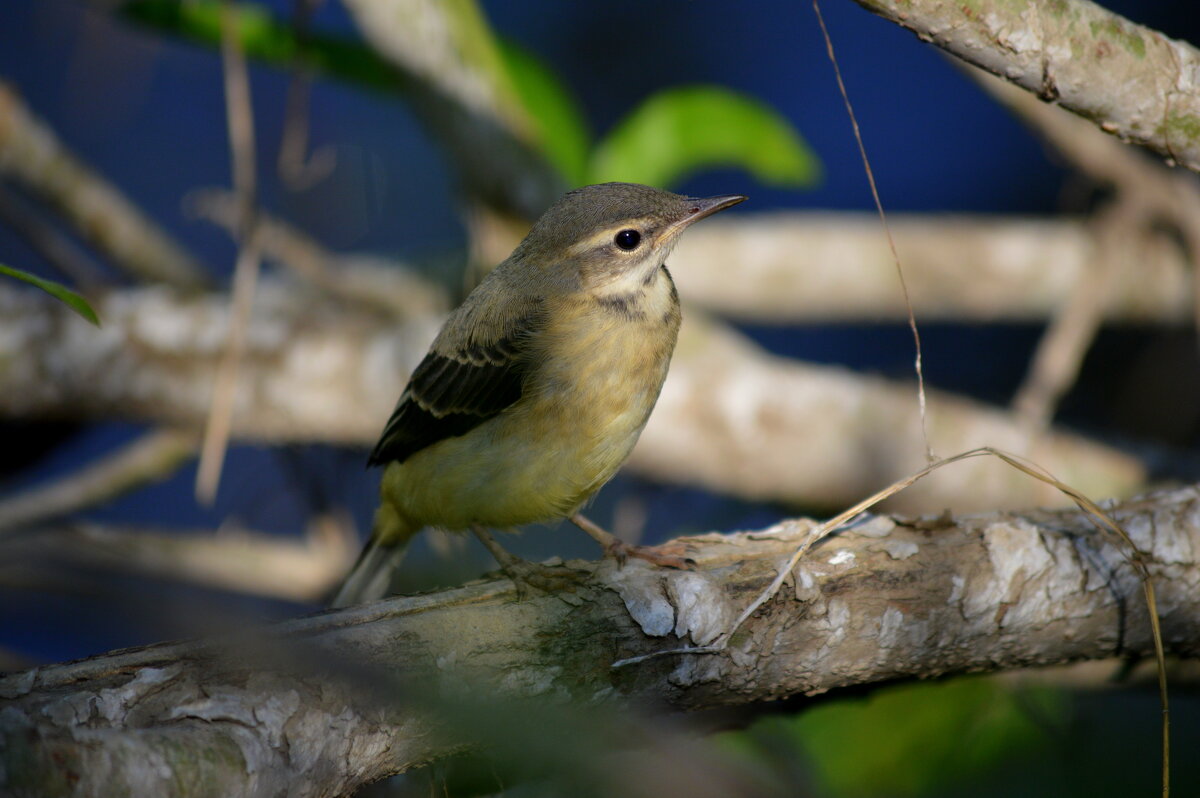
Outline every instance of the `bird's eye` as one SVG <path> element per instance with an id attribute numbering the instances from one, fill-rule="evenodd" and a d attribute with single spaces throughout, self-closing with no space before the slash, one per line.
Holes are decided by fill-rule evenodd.
<path id="1" fill-rule="evenodd" d="M 641 235 L 637 230 L 627 229 L 617 233 L 614 239 L 615 244 L 621 249 L 627 251 L 631 251 L 638 247 L 641 240 Z"/>

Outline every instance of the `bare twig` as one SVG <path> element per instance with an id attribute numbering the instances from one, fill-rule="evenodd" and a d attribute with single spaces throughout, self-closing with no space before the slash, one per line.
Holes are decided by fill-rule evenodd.
<path id="1" fill-rule="evenodd" d="M 239 207 L 238 254 L 235 269 L 231 313 L 227 344 L 213 384 L 211 409 L 205 429 L 196 481 L 196 497 L 202 503 L 211 503 L 215 496 L 231 429 L 235 390 L 260 267 L 259 242 L 255 234 L 256 192 L 256 168 L 253 115 L 248 75 L 240 41 L 235 32 L 234 12 L 230 0 L 226 0 L 221 9 L 222 45 L 221 49 L 225 80 L 226 112 L 233 166 L 233 184 Z"/>
<path id="2" fill-rule="evenodd" d="M 309 128 L 309 99 L 312 78 L 311 69 L 302 61 L 297 61 L 292 68 L 287 94 L 284 122 L 277 162 L 277 170 L 283 182 L 294 190 L 301 190 L 309 187 L 329 176 L 336 164 L 336 150 L 328 145 L 314 150 L 310 159 L 306 158 Z M 298 43 L 303 47 L 308 39 L 312 14 L 324 0 L 293 0 L 292 26 Z"/>
<path id="3" fill-rule="evenodd" d="M 146 434 L 116 452 L 88 463 L 78 470 L 47 485 L 36 487 L 0 501 L 0 536 L 57 518 L 100 503 L 148 483 L 166 478 L 182 463 L 195 455 L 199 437 L 193 430 L 159 429 Z"/>
<path id="4" fill-rule="evenodd" d="M 1075 381 L 1084 358 L 1099 328 L 1118 273 L 1136 268 L 1137 245 L 1143 242 L 1144 227 L 1149 219 L 1144 207 L 1134 201 L 1118 201 L 1095 218 L 1097 248 L 1092 271 L 1083 279 L 1043 334 L 1024 380 L 1012 399 L 1012 406 L 1032 441 L 1043 432 L 1053 417 L 1059 401 Z"/>
<path id="5" fill-rule="evenodd" d="M 84 564 L 258 596 L 297 601 L 319 601 L 345 575 L 359 547 L 358 538 L 343 519 L 326 516 L 315 518 L 303 539 L 298 539 L 249 531 L 231 526 L 221 528 L 217 533 L 120 527 L 83 523 L 37 527 L 34 534 L 5 539 L 2 544 L 4 567 L 26 573 L 34 562 L 51 561 L 58 570 L 65 564 Z"/>
<path id="6" fill-rule="evenodd" d="M 150 219 L 143 214 L 116 188 L 70 153 L 46 124 L 34 116 L 11 87 L 0 82 L 0 173 L 18 183 L 62 213 L 82 237 L 111 259 L 114 265 L 144 279 L 168 283 L 185 288 L 197 288 L 208 284 L 208 278 L 192 258 Z"/>
<path id="7" fill-rule="evenodd" d="M 299 230 L 260 211 L 256 216 L 256 236 L 265 258 L 277 262 L 325 294 L 360 306 L 377 309 L 392 318 L 443 312 L 449 309 L 449 301 L 445 291 L 404 264 L 369 255 L 332 253 Z M 236 236 L 238 221 L 236 198 L 228 192 L 216 189 L 194 191 L 186 203 L 194 213 L 221 226 Z"/>
<path id="8" fill-rule="evenodd" d="M 0 183 L 0 223 L 17 232 L 45 259 L 47 263 L 85 291 L 98 289 L 106 281 L 100 267 L 82 250 L 34 211 L 13 192 Z"/>
<path id="9" fill-rule="evenodd" d="M 836 81 L 850 119 L 854 136 L 869 184 L 872 198 L 878 212 L 880 223 L 893 258 L 896 273 L 907 314 L 907 320 L 913 340 L 915 353 L 914 370 L 916 381 L 919 421 L 926 460 L 931 463 L 936 459 L 929 439 L 927 416 L 927 400 L 922 360 L 922 346 L 903 266 L 884 210 L 859 126 L 835 55 L 833 43 L 820 10 L 819 0 L 813 0 L 813 6 L 825 43 L 828 56 L 833 65 Z"/>
<path id="10" fill-rule="evenodd" d="M 903 321 L 907 312 L 895 287 L 894 262 L 873 214 L 813 212 L 769 212 L 722 220 L 719 216 L 682 239 L 670 261 L 682 297 L 727 316 L 771 323 L 845 321 Z M 1084 218 L 1030 218 L 953 215 L 941 216 L 891 214 L 889 223 L 904 259 L 914 312 L 920 320 L 1042 323 L 1057 312 L 1091 272 L 1096 243 L 1096 227 Z M 1192 313 L 1189 260 L 1171 230 L 1155 229 L 1144 242 L 1137 269 L 1115 275 L 1116 285 L 1104 312 L 1108 323 L 1186 324 Z"/>

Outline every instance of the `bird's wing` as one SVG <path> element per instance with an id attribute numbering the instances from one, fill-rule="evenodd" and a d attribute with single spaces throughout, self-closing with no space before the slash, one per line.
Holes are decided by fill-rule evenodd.
<path id="1" fill-rule="evenodd" d="M 485 344 L 469 340 L 456 345 L 439 339 L 414 372 L 368 461 L 371 466 L 395 461 L 402 462 L 415 453 L 446 438 L 463 435 L 513 404 L 520 398 L 528 366 L 527 345 L 540 325 L 540 314 L 532 313 L 506 325 L 502 335 Z"/>

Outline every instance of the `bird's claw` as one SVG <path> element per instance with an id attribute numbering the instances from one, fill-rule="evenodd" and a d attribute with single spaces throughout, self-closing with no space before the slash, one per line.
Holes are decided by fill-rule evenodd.
<path id="1" fill-rule="evenodd" d="M 696 566 L 696 562 L 692 559 L 681 554 L 687 550 L 684 544 L 670 543 L 659 546 L 640 546 L 617 540 L 606 545 L 605 550 L 606 555 L 614 558 L 619 566 L 623 566 L 629 557 L 642 559 L 658 566 L 683 570 L 693 570 Z"/>

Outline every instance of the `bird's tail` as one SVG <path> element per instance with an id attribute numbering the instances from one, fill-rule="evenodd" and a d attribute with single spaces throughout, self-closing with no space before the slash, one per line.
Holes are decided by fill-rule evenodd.
<path id="1" fill-rule="evenodd" d="M 406 553 L 410 540 L 419 530 L 401 520 L 386 499 L 376 512 L 371 538 L 331 602 L 331 607 L 339 608 L 377 600 L 388 594 L 392 579 Z"/>

